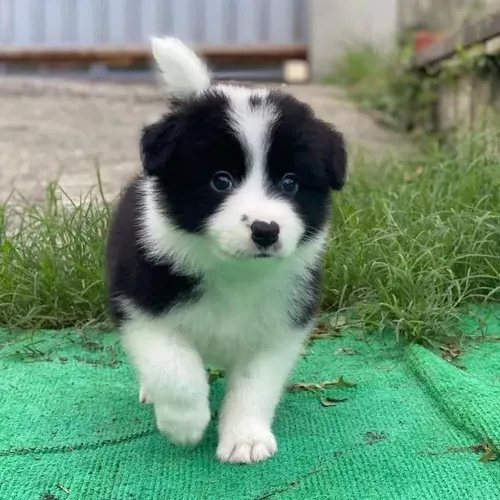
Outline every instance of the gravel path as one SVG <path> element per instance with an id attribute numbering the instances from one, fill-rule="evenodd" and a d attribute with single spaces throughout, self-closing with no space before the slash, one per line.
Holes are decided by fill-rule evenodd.
<path id="1" fill-rule="evenodd" d="M 95 165 L 99 165 L 105 194 L 109 198 L 115 196 L 123 185 L 139 168 L 138 139 L 141 126 L 165 109 L 160 89 L 150 84 L 97 82 L 13 77 L 4 77 L 0 82 L 0 202 L 4 201 L 14 189 L 33 202 L 44 199 L 44 186 L 57 179 L 71 197 L 77 197 L 88 192 L 96 183 Z M 319 116 L 335 124 L 345 135 L 349 143 L 357 143 L 374 151 L 382 151 L 398 147 L 404 139 L 379 127 L 367 116 L 361 113 L 345 99 L 341 90 L 321 85 L 288 86 L 289 91 L 311 104 Z"/>

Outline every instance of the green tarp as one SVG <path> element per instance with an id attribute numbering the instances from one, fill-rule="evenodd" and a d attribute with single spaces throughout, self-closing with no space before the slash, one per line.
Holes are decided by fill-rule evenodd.
<path id="1" fill-rule="evenodd" d="M 21 342 L 18 336 L 2 332 L 0 355 L 0 500 L 45 500 L 254 499 L 384 499 L 471 499 L 500 498 L 500 461 L 488 461 L 500 440 L 500 323 L 492 314 L 477 338 L 467 341 L 458 359 L 449 361 L 423 347 L 398 345 L 392 340 L 347 331 L 337 338 L 314 341 L 298 365 L 290 383 L 321 383 L 342 377 L 356 387 L 330 387 L 320 394 L 308 391 L 287 392 L 278 411 L 274 427 L 279 447 L 278 455 L 266 463 L 247 466 L 222 465 L 215 460 L 216 435 L 214 421 L 202 445 L 192 451 L 174 447 L 155 430 L 152 407 L 139 404 L 135 373 L 118 345 L 116 336 L 67 332 L 40 332 Z M 223 393 L 224 379 L 211 384 L 214 415 Z M 324 397 L 335 403 L 326 407 Z M 475 331 L 471 321 L 467 331 Z"/>

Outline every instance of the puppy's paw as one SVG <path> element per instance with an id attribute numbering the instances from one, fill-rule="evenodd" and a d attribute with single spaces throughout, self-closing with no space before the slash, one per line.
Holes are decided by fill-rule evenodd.
<path id="1" fill-rule="evenodd" d="M 193 446 L 199 443 L 202 438 L 211 418 L 210 411 L 208 405 L 200 405 L 190 408 L 184 407 L 174 408 L 168 405 L 161 405 L 155 404 L 155 409 L 157 426 L 160 432 L 168 437 L 171 442 L 183 446 Z"/>
<path id="2" fill-rule="evenodd" d="M 223 462 L 244 464 L 258 462 L 266 460 L 271 457 L 277 452 L 277 446 L 276 439 L 269 428 L 263 424 L 247 421 L 231 426 L 222 426 L 220 433 L 220 439 L 217 451 L 217 458 Z"/>

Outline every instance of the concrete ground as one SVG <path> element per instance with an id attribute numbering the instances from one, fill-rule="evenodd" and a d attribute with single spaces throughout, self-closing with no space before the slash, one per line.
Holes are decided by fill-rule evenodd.
<path id="1" fill-rule="evenodd" d="M 95 165 L 99 166 L 106 198 L 114 197 L 126 181 L 139 169 L 138 140 L 141 126 L 164 110 L 165 106 L 160 89 L 150 84 L 95 82 L 13 77 L 0 80 L 0 202 L 4 201 L 14 189 L 33 202 L 44 199 L 44 188 L 50 181 L 57 180 L 71 197 L 77 197 L 88 192 L 96 183 Z M 404 139 L 398 135 L 381 128 L 346 99 L 341 89 L 320 85 L 287 86 L 289 91 L 312 106 L 320 117 L 333 123 L 345 136 L 350 145 L 358 144 L 374 152 L 390 150 L 398 146 Z"/>

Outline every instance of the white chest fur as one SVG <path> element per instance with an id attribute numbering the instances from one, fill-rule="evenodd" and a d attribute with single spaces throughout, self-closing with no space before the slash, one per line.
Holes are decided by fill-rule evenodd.
<path id="1" fill-rule="evenodd" d="M 289 263 L 271 261 L 267 262 L 254 261 L 253 265 L 234 271 L 228 267 L 222 272 L 205 276 L 201 284 L 202 293 L 200 298 L 192 304 L 166 315 L 162 320 L 170 327 L 186 336 L 197 348 L 204 359 L 208 362 L 224 366 L 268 345 L 283 341 L 283 336 L 292 335 L 294 329 L 290 316 L 290 309 L 296 301 L 297 294 L 300 294 L 299 284 L 300 277 Z"/>

